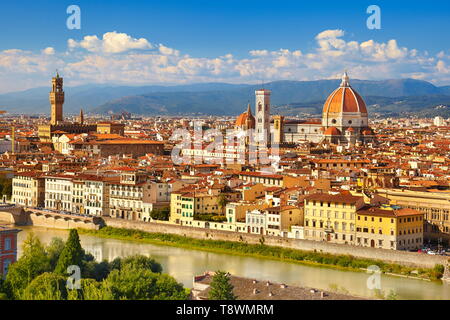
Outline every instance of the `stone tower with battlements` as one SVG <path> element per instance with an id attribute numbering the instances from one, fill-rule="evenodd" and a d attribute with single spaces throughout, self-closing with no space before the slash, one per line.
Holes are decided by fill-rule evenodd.
<path id="1" fill-rule="evenodd" d="M 51 125 L 56 125 L 63 122 L 63 108 L 64 100 L 65 96 L 63 88 L 63 77 L 62 79 L 57 72 L 57 76 L 52 78 L 52 89 L 49 95 L 49 98 L 51 106 Z"/>

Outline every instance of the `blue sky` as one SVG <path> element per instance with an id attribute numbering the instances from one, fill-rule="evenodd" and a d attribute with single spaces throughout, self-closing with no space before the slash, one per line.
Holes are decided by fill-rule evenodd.
<path id="1" fill-rule="evenodd" d="M 71 85 L 91 83 L 138 84 L 168 84 L 212 81 L 235 82 L 252 82 L 283 79 L 311 80 L 336 77 L 343 69 L 349 69 L 350 76 L 367 79 L 402 78 L 408 77 L 430 81 L 438 85 L 450 84 L 450 61 L 448 44 L 450 40 L 450 1 L 263 1 L 243 0 L 177 1 L 173 0 L 157 1 L 84 1 L 29 0 L 0 3 L 0 27 L 2 31 L 0 46 L 0 92 L 19 90 L 46 84 L 51 73 L 58 67 Z M 81 30 L 66 29 L 67 6 L 77 4 L 81 9 Z M 381 8 L 381 30 L 370 30 L 366 27 L 367 7 L 374 4 Z"/>

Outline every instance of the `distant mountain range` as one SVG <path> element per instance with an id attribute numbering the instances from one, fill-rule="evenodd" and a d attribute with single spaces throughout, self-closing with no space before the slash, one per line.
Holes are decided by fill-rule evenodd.
<path id="1" fill-rule="evenodd" d="M 141 115 L 235 115 L 244 111 L 248 102 L 254 103 L 254 90 L 262 88 L 260 85 L 215 83 L 169 86 L 111 86 L 89 85 L 65 88 L 66 96 L 64 108 L 65 113 L 78 113 L 81 107 L 88 113 L 104 114 L 125 111 Z M 450 117 L 450 109 L 444 106 L 450 105 L 450 86 L 438 87 L 428 82 L 410 79 L 377 81 L 351 80 L 351 84 L 364 98 L 369 108 L 369 112 L 375 112 L 394 115 L 404 112 L 414 112 L 425 116 L 439 114 Z M 340 84 L 340 80 L 320 80 L 318 81 L 276 81 L 265 84 L 263 88 L 272 90 L 272 104 L 275 112 L 286 115 L 310 114 L 319 113 L 326 98 Z M 49 113 L 48 88 L 37 88 L 19 92 L 9 93 L 0 95 L 0 110 L 6 110 L 12 113 Z M 444 107 L 434 108 L 440 104 Z"/>

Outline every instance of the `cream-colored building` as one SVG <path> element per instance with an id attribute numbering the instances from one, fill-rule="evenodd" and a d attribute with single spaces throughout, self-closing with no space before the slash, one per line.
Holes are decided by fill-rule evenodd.
<path id="1" fill-rule="evenodd" d="M 12 181 L 12 202 L 18 205 L 32 207 L 43 207 L 45 202 L 45 179 L 43 178 L 41 173 L 31 172 L 21 172 L 15 174 Z"/>
<path id="2" fill-rule="evenodd" d="M 74 175 L 68 174 L 59 174 L 53 175 L 45 176 L 45 208 L 53 210 L 62 211 L 72 212 L 73 183 Z"/>
<path id="3" fill-rule="evenodd" d="M 109 203 L 110 217 L 119 218 L 129 220 L 143 220 L 144 214 L 144 202 L 148 202 L 149 194 L 149 185 L 147 182 L 147 176 L 143 173 L 137 172 L 130 170 L 121 173 L 120 179 L 117 183 L 111 182 L 110 184 Z"/>

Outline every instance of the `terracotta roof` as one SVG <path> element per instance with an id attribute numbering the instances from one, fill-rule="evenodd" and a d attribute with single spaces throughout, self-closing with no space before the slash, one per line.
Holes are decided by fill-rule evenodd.
<path id="1" fill-rule="evenodd" d="M 367 113 L 366 105 L 364 101 L 360 95 L 348 84 L 342 85 L 331 94 L 327 99 L 324 105 L 323 110 L 323 114 L 332 113 L 344 113 L 348 112 L 352 113 L 357 112 L 363 113 Z"/>
<path id="2" fill-rule="evenodd" d="M 339 203 L 343 203 L 352 204 L 357 202 L 362 199 L 363 199 L 363 197 L 348 195 L 341 195 L 343 194 L 336 195 L 321 193 L 316 193 L 305 197 L 305 200 L 312 201 L 334 202 Z"/>
<path id="3" fill-rule="evenodd" d="M 335 127 L 329 127 L 324 133 L 324 135 L 338 136 L 342 134 L 341 133 L 340 130 Z"/>

